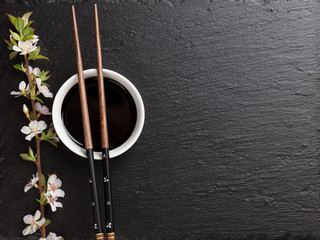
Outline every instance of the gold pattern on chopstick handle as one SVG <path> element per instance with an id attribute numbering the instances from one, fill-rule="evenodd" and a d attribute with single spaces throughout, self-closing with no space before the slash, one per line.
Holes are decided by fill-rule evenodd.
<path id="1" fill-rule="evenodd" d="M 106 233 L 106 240 L 115 240 L 115 233 Z"/>
<path id="2" fill-rule="evenodd" d="M 96 234 L 96 240 L 104 240 L 104 234 L 103 233 L 100 233 Z"/>

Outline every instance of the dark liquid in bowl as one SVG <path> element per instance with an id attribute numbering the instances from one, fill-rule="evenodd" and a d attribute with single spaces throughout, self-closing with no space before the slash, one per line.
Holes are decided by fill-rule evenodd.
<path id="1" fill-rule="evenodd" d="M 121 85 L 112 79 L 104 78 L 107 110 L 107 114 L 109 138 L 110 149 L 116 148 L 124 143 L 129 138 L 132 133 L 136 123 L 137 113 L 133 98 L 127 90 Z M 62 107 L 62 118 L 63 120 L 69 135 L 77 144 L 83 147 L 84 142 L 81 110 L 78 83 L 70 89 L 65 98 Z M 88 105 L 90 117 L 91 130 L 94 148 L 95 152 L 101 150 L 100 120 L 97 79 L 96 77 L 92 78 L 89 78 L 85 80 Z"/>

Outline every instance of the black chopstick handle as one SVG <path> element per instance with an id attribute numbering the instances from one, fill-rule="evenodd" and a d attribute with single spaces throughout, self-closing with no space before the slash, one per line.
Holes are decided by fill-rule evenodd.
<path id="1" fill-rule="evenodd" d="M 103 233 L 102 226 L 101 216 L 100 213 L 100 209 L 97 190 L 96 177 L 94 165 L 94 153 L 93 149 L 86 149 L 87 157 L 88 157 L 89 171 L 89 182 L 91 187 L 92 203 L 91 205 L 92 207 L 94 219 L 94 226 L 95 232 L 96 234 L 100 234 Z"/>
<path id="2" fill-rule="evenodd" d="M 103 164 L 104 188 L 105 207 L 106 227 L 106 232 L 109 233 L 114 233 L 114 229 L 113 212 L 112 207 L 113 209 L 112 202 L 112 196 L 111 183 L 111 179 L 109 167 L 109 149 L 107 148 L 102 148 L 102 160 Z"/>

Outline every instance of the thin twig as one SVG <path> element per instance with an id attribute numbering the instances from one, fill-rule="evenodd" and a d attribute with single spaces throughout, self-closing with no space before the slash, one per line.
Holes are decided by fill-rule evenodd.
<path id="1" fill-rule="evenodd" d="M 38 176 L 39 180 L 39 187 L 40 199 L 43 191 L 41 166 L 40 155 L 40 145 L 41 139 L 37 137 L 36 140 L 37 155 L 37 159 L 35 163 L 37 167 Z M 28 80 L 30 89 L 32 89 L 34 85 L 33 80 L 30 73 L 29 68 L 29 61 L 27 57 L 25 57 L 25 61 L 26 73 Z M 36 113 L 35 105 L 35 101 L 32 99 L 30 99 L 32 107 L 33 115 L 33 119 L 37 121 L 38 117 Z M 46 238 L 45 224 L 43 224 L 40 228 L 42 238 Z M 44 218 L 44 205 L 40 204 L 41 219 Z"/>

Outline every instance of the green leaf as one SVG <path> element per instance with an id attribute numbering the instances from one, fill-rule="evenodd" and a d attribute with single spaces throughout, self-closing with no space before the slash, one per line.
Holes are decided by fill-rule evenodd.
<path id="1" fill-rule="evenodd" d="M 26 36 L 31 35 L 32 34 L 33 36 L 34 29 L 30 27 L 28 27 L 23 30 L 23 35 Z"/>
<path id="2" fill-rule="evenodd" d="M 45 59 L 49 61 L 50 60 L 46 57 L 42 55 L 38 55 L 33 59 Z"/>
<path id="3" fill-rule="evenodd" d="M 40 53 L 40 46 L 38 46 L 34 52 L 33 50 L 33 55 L 36 56 Z"/>
<path id="4" fill-rule="evenodd" d="M 29 21 L 27 25 L 24 27 L 29 27 L 33 22 L 34 21 Z"/>
<path id="5" fill-rule="evenodd" d="M 24 22 L 24 26 L 25 28 L 28 23 L 29 19 L 29 18 L 32 13 L 32 11 L 30 12 L 28 12 L 23 15 L 22 19 Z"/>
<path id="6" fill-rule="evenodd" d="M 43 139 L 45 140 L 52 144 L 53 146 L 58 147 L 58 145 L 56 143 L 49 139 Z"/>
<path id="7" fill-rule="evenodd" d="M 9 14 L 7 14 L 8 17 L 10 21 L 15 27 L 17 30 L 17 18 Z"/>
<path id="8" fill-rule="evenodd" d="M 19 71 L 25 72 L 25 69 L 23 68 L 22 67 L 20 64 L 15 64 L 13 67 L 16 69 L 21 70 Z"/>
<path id="9" fill-rule="evenodd" d="M 4 42 L 8 45 L 13 44 L 8 40 L 4 39 Z"/>
<path id="10" fill-rule="evenodd" d="M 7 45 L 7 48 L 10 50 L 14 49 L 13 48 L 13 43 L 8 40 L 4 40 Z"/>
<path id="11" fill-rule="evenodd" d="M 36 199 L 36 201 L 38 201 L 41 205 L 45 205 L 45 204 L 47 200 L 45 195 L 43 194 L 45 194 L 44 190 L 41 194 L 41 195 L 40 199 Z"/>
<path id="12" fill-rule="evenodd" d="M 5 39 L 4 41 L 9 47 L 10 45 L 12 49 L 13 43 L 10 41 Z"/>
<path id="13" fill-rule="evenodd" d="M 45 222 L 45 227 L 47 227 L 51 222 L 51 220 L 50 219 L 46 219 Z"/>
<path id="14" fill-rule="evenodd" d="M 34 158 L 32 158 L 29 154 L 25 153 L 21 153 L 23 154 L 20 154 L 20 156 L 23 160 L 30 161 L 34 162 L 35 161 Z"/>
<path id="15" fill-rule="evenodd" d="M 44 76 L 45 78 L 46 72 L 43 70 L 42 70 L 39 76 L 39 77 L 41 80 Z M 48 71 L 47 70 L 47 72 L 48 72 Z"/>
<path id="16" fill-rule="evenodd" d="M 41 173 L 41 178 L 43 187 L 46 188 L 46 179 L 44 175 L 42 174 Z"/>
<path id="17" fill-rule="evenodd" d="M 23 37 L 23 41 L 28 41 L 26 40 L 34 39 L 34 35 L 32 34 L 28 34 L 30 35 L 26 35 Z"/>
<path id="18" fill-rule="evenodd" d="M 43 100 L 41 98 L 37 97 L 34 99 L 38 101 L 43 104 L 44 104 Z"/>
<path id="19" fill-rule="evenodd" d="M 51 138 L 50 139 L 53 137 L 54 133 L 52 128 L 49 128 L 47 132 L 47 138 Z"/>
<path id="20" fill-rule="evenodd" d="M 12 34 L 13 39 L 17 40 L 18 41 L 22 40 L 21 39 L 19 35 L 20 34 L 16 34 L 18 33 L 12 31 L 12 30 L 9 29 L 11 36 Z"/>
<path id="21" fill-rule="evenodd" d="M 33 111 L 30 111 L 30 118 L 31 120 L 35 120 L 34 117 Z"/>
<path id="22" fill-rule="evenodd" d="M 44 205 L 46 201 L 47 200 L 45 194 L 44 196 L 45 192 L 43 192 L 41 193 L 40 202 L 43 206 Z"/>
<path id="23" fill-rule="evenodd" d="M 45 132 L 41 132 L 41 138 L 43 141 L 46 137 L 46 136 Z"/>
<path id="24" fill-rule="evenodd" d="M 40 46 L 38 46 L 36 50 L 30 53 L 29 54 L 29 59 L 31 60 L 35 60 L 40 51 Z"/>
<path id="25" fill-rule="evenodd" d="M 30 90 L 30 95 L 31 99 L 35 100 L 36 96 L 36 86 L 32 86 L 34 87 Z"/>
<path id="26" fill-rule="evenodd" d="M 17 29 L 21 37 L 23 35 L 24 25 L 24 20 L 23 22 L 22 18 L 18 17 L 17 22 L 17 26 L 18 28 Z"/>
<path id="27" fill-rule="evenodd" d="M 32 149 L 31 148 L 30 146 L 29 149 L 29 154 L 35 161 L 35 157 Z"/>
<path id="28" fill-rule="evenodd" d="M 24 67 L 24 63 L 22 61 L 21 65 L 21 69 L 22 68 L 24 72 L 26 72 L 26 68 Z"/>
<path id="29" fill-rule="evenodd" d="M 49 79 L 51 75 L 48 75 L 49 71 L 42 71 L 39 76 L 39 78 L 43 81 L 45 81 Z"/>
<path id="30" fill-rule="evenodd" d="M 14 51 L 10 53 L 9 56 L 9 60 L 11 60 L 15 58 L 17 55 L 19 53 Z"/>

